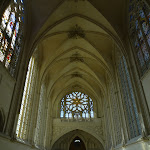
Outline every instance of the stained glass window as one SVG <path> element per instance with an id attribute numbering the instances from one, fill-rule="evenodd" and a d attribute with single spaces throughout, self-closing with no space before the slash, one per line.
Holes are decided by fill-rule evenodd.
<path id="1" fill-rule="evenodd" d="M 111 101 L 112 115 L 114 117 L 112 117 L 114 128 L 115 141 L 114 145 L 115 144 L 116 147 L 118 145 L 121 144 L 122 140 L 121 128 L 120 119 L 119 109 L 117 108 L 119 108 L 118 105 L 117 98 L 116 98 L 113 86 L 112 86 L 110 91 Z"/>
<path id="2" fill-rule="evenodd" d="M 130 77 L 125 58 L 123 55 L 120 59 L 120 62 L 118 67 L 120 79 L 121 88 L 123 101 L 122 101 L 124 109 L 125 118 L 126 120 L 128 132 L 129 138 L 131 139 L 140 135 L 141 135 L 141 128 L 139 119 L 138 112 L 135 100 L 134 91 L 133 93 L 133 88 L 132 86 Z"/>
<path id="3" fill-rule="evenodd" d="M 46 124 L 47 111 L 46 107 L 47 107 L 46 102 L 47 98 L 46 100 L 46 88 L 44 84 L 42 84 L 40 94 L 39 104 L 38 111 L 37 120 L 35 134 L 34 142 L 36 147 L 41 147 L 41 149 L 43 145 L 44 147 L 44 141 L 43 137 L 45 136 L 46 126 Z"/>
<path id="4" fill-rule="evenodd" d="M 15 72 L 18 60 L 20 53 L 21 40 L 23 35 L 22 28 L 23 30 L 24 14 L 24 5 L 23 0 L 14 0 L 8 7 L 5 11 L 3 15 L 1 20 L 0 31 L 0 62 L 2 62 L 9 71 L 12 76 L 15 76 Z"/>
<path id="5" fill-rule="evenodd" d="M 145 72 L 145 71 L 149 69 L 150 65 L 150 10 L 144 2 L 143 0 L 130 0 L 129 11 L 129 26 L 130 34 L 133 45 L 135 49 L 134 51 L 137 61 L 141 77 Z"/>
<path id="6" fill-rule="evenodd" d="M 104 104 L 104 108 L 105 112 L 104 110 L 105 120 L 105 129 L 107 130 L 106 135 L 107 141 L 106 142 L 105 149 L 111 149 L 112 144 L 112 140 L 113 140 L 111 135 L 112 133 L 111 116 L 110 118 L 111 114 L 110 116 L 110 108 L 107 102 L 105 100 Z"/>
<path id="7" fill-rule="evenodd" d="M 31 112 L 30 114 L 31 110 L 32 103 L 31 96 L 32 91 L 33 93 L 34 87 L 34 76 L 36 69 L 35 64 L 33 56 L 30 60 L 28 67 L 28 71 L 27 73 L 26 80 L 25 84 L 24 89 L 22 100 L 20 111 L 19 115 L 18 120 L 16 131 L 16 135 L 18 139 L 22 139 L 25 140 L 27 139 L 28 129 L 28 124 L 30 120 L 29 117 L 30 119 Z"/>
<path id="8" fill-rule="evenodd" d="M 93 101 L 89 96 L 81 92 L 73 92 L 69 94 L 64 97 L 61 101 L 61 107 L 60 116 L 61 118 L 74 119 L 78 119 L 82 118 L 86 119 L 87 118 L 94 118 Z"/>

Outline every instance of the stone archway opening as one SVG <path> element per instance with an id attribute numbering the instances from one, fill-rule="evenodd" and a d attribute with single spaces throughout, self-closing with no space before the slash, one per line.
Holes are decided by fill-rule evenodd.
<path id="1" fill-rule="evenodd" d="M 70 145 L 69 150 L 86 150 L 86 148 L 84 143 L 78 136 L 74 138 Z"/>
<path id="2" fill-rule="evenodd" d="M 52 143 L 52 149 L 50 150 L 82 150 L 95 149 L 104 150 L 104 148 L 101 142 L 92 135 L 82 130 L 76 129 L 77 130 L 73 130 L 63 135 L 57 140 L 53 143 L 55 144 Z"/>

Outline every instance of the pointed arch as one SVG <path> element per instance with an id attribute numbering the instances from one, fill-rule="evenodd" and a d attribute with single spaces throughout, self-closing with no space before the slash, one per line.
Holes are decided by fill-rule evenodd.
<path id="1" fill-rule="evenodd" d="M 69 147 L 69 150 L 75 150 L 77 148 L 81 150 L 86 150 L 85 144 L 80 137 L 76 136 L 72 141 Z"/>
<path id="2" fill-rule="evenodd" d="M 77 137 L 78 137 L 84 142 L 86 149 L 94 148 L 94 147 L 98 149 L 104 150 L 104 146 L 102 142 L 96 137 L 94 136 L 90 133 L 86 131 L 78 129 L 74 129 L 76 130 L 72 130 L 68 132 L 67 132 L 64 134 L 60 136 L 56 140 L 52 141 L 51 145 L 51 149 L 54 150 L 60 148 L 61 148 L 61 144 L 63 143 L 63 147 L 66 147 L 64 148 L 69 149 L 69 147 L 72 141 Z"/>

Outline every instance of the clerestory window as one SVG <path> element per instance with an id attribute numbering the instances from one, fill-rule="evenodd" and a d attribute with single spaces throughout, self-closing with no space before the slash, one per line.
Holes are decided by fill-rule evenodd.
<path id="1" fill-rule="evenodd" d="M 120 80 L 120 84 L 122 95 L 123 100 L 122 101 L 124 109 L 125 119 L 126 119 L 127 127 L 129 138 L 130 139 L 131 139 L 140 135 L 141 135 L 141 129 L 139 117 L 137 108 L 136 103 L 135 97 L 131 81 L 130 75 L 128 70 L 126 61 L 124 56 L 123 55 L 120 59 L 118 67 L 119 74 Z"/>
<path id="2" fill-rule="evenodd" d="M 147 7 L 146 3 L 142 0 L 130 0 L 129 11 L 129 30 L 132 43 L 134 47 L 134 51 L 135 57 L 137 61 L 140 75 L 142 76 L 145 72 L 146 71 L 149 69 L 150 65 L 150 11 L 149 7 Z"/>
<path id="3" fill-rule="evenodd" d="M 8 7 L 5 11 L 1 19 L 0 30 L 0 61 L 9 71 L 12 76 L 15 76 L 15 73 L 19 56 L 20 54 L 21 44 L 23 33 L 24 14 L 24 4 L 23 0 L 12 0 L 11 4 Z"/>
<path id="4" fill-rule="evenodd" d="M 29 62 L 28 69 L 26 77 L 26 81 L 25 83 L 23 95 L 22 100 L 20 111 L 17 124 L 16 133 L 17 139 L 27 140 L 25 139 L 27 139 L 30 120 L 32 112 L 32 109 L 31 109 L 33 106 L 32 98 L 32 94 L 30 94 L 34 91 L 35 81 L 35 74 L 37 69 L 35 64 L 35 60 L 32 56 Z"/>
<path id="5" fill-rule="evenodd" d="M 69 94 L 67 94 L 63 99 L 62 97 L 61 104 L 60 117 L 63 118 L 72 119 L 76 119 L 85 118 L 83 119 L 90 118 L 94 118 L 93 101 L 89 96 L 81 92 L 73 92 Z"/>

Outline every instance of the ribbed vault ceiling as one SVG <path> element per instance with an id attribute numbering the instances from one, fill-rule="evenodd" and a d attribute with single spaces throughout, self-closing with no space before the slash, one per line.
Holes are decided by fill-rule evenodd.
<path id="1" fill-rule="evenodd" d="M 35 37 L 33 43 L 33 48 L 38 46 L 38 52 L 40 55 L 40 74 L 41 82 L 45 82 L 47 86 L 48 99 L 52 101 L 53 105 L 54 105 L 56 101 L 60 101 L 63 96 L 70 92 L 75 91 L 81 91 L 87 94 L 96 101 L 102 106 L 102 100 L 105 96 L 107 92 L 107 76 L 113 76 L 113 68 L 112 53 L 116 44 L 117 45 L 121 41 L 117 33 L 124 29 L 124 26 L 117 26 L 122 23 L 123 11 L 123 7 L 124 1 L 116 0 L 117 6 L 113 2 L 110 8 L 111 2 L 107 0 L 99 3 L 99 0 L 87 1 L 78 1 L 71 0 L 61 1 L 55 0 L 55 2 L 47 0 L 47 1 L 36 0 L 37 7 L 32 9 L 32 15 L 34 15 L 33 24 L 33 34 L 32 32 L 31 37 Z M 77 32 L 72 38 L 68 36 L 71 32 L 71 31 L 75 30 L 76 26 L 80 28 L 80 29 L 84 35 L 80 37 Z M 37 24 L 37 20 L 39 21 L 34 29 L 34 24 Z M 32 3 L 36 3 L 33 0 Z M 112 8 L 113 5 L 116 8 Z M 38 12 L 42 12 L 39 14 Z M 103 12 L 103 16 L 101 12 Z"/>

